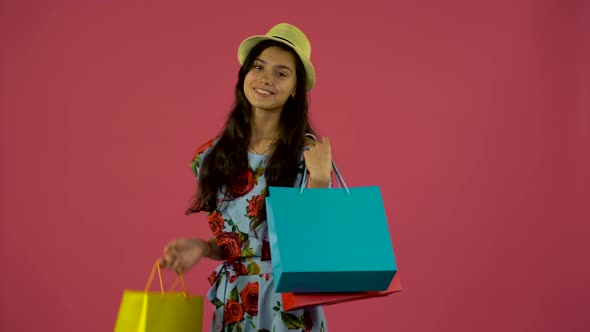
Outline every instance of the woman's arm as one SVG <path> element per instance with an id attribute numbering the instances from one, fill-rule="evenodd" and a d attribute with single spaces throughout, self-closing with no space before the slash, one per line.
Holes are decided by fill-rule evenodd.
<path id="1" fill-rule="evenodd" d="M 190 269 L 199 262 L 202 257 L 207 257 L 216 260 L 222 260 L 222 253 L 220 249 L 217 245 L 214 238 L 208 241 L 200 239 L 196 239 L 177 239 L 170 242 L 164 247 L 164 255 L 159 260 L 162 267 L 169 268 L 179 273 L 182 273 Z"/>
<path id="2" fill-rule="evenodd" d="M 222 254 L 221 250 L 217 244 L 217 243 L 214 236 L 213 238 L 212 238 L 208 241 L 206 241 L 206 246 L 207 244 L 208 250 L 206 256 L 211 259 L 216 260 L 223 260 Z"/>

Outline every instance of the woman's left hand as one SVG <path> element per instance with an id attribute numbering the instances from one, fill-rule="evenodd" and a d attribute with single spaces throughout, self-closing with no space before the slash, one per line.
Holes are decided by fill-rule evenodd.
<path id="1" fill-rule="evenodd" d="M 331 146 L 328 137 L 323 137 L 321 142 L 314 141 L 314 142 L 309 149 L 303 152 L 306 167 L 309 173 L 309 188 L 328 187 L 332 170 L 332 163 Z"/>

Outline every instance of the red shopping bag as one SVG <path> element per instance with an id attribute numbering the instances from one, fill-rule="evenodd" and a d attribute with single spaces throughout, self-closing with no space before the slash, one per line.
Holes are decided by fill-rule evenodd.
<path id="1" fill-rule="evenodd" d="M 361 292 L 335 293 L 281 293 L 284 311 L 299 309 L 311 306 L 320 305 L 328 305 L 347 302 L 379 297 L 387 296 L 397 292 L 401 291 L 401 285 L 399 271 L 397 271 L 394 276 L 387 290 L 383 291 Z"/>

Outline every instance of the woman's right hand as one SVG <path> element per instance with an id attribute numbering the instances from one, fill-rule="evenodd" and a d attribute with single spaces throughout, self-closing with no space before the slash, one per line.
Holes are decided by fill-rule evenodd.
<path id="1" fill-rule="evenodd" d="M 164 254 L 160 259 L 161 266 L 172 270 L 179 274 L 188 270 L 194 266 L 203 257 L 210 256 L 210 247 L 206 241 L 198 239 L 178 239 L 172 241 L 165 246 L 164 250 Z"/>

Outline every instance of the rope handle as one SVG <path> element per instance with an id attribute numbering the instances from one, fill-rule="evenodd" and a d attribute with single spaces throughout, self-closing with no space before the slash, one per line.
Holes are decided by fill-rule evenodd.
<path id="1" fill-rule="evenodd" d="M 162 276 L 160 264 L 160 260 L 157 260 L 153 267 L 147 282 L 144 292 L 148 292 L 150 287 L 153 282 L 154 277 L 157 270 L 160 287 L 160 289 L 163 296 L 165 293 Z M 170 290 L 176 289 L 179 279 L 182 285 L 184 297 L 188 299 L 190 295 L 189 295 L 184 278 L 182 273 L 180 273 L 170 288 Z"/>

